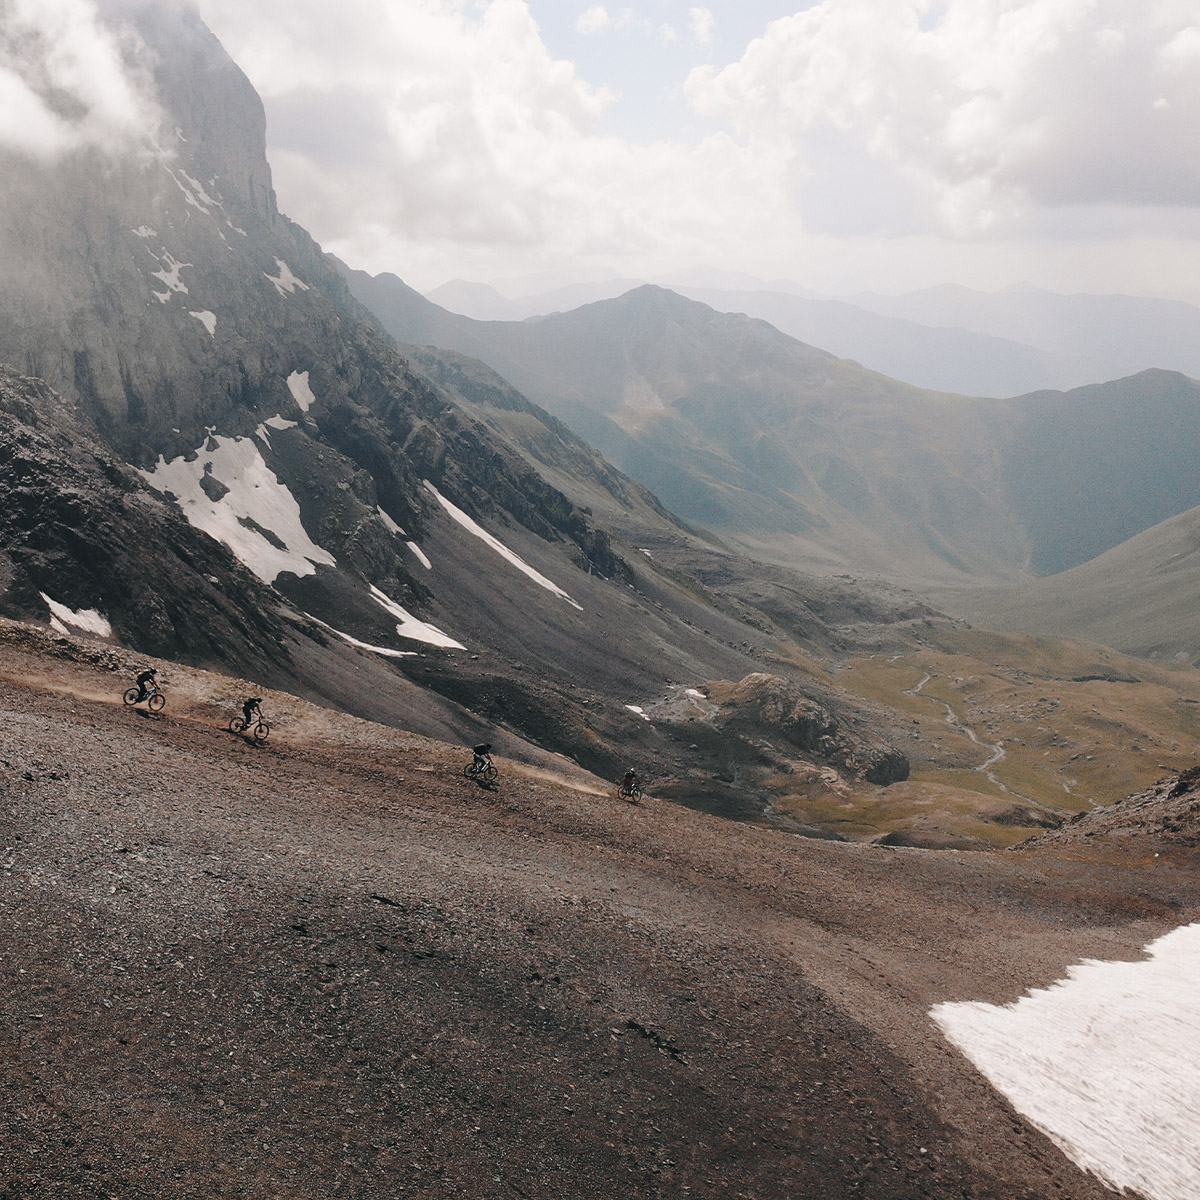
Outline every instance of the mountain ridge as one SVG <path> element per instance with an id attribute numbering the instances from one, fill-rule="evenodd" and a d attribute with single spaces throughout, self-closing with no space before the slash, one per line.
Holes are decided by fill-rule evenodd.
<path id="1" fill-rule="evenodd" d="M 1159 370 L 1063 393 L 1037 392 L 1007 400 L 957 397 L 915 389 L 792 339 L 760 320 L 723 313 L 651 285 L 565 313 L 519 322 L 473 322 L 431 304 L 396 278 L 349 271 L 351 287 L 401 341 L 433 344 L 481 358 L 663 499 L 669 508 L 760 555 L 828 570 L 859 569 L 911 580 L 1013 579 L 1061 572 L 1200 500 L 1200 492 L 1184 460 L 1200 451 L 1200 391 L 1181 374 Z"/>
<path id="2" fill-rule="evenodd" d="M 764 319 L 788 335 L 916 387 L 971 396 L 1012 397 L 1042 390 L 1070 390 L 1158 368 L 1200 378 L 1200 358 L 1193 349 L 1200 326 L 1200 309 L 1183 301 L 1148 297 L 1085 294 L 1065 295 L 1027 286 L 988 293 L 949 284 L 895 297 L 870 293 L 842 297 L 816 294 L 797 287 L 751 280 L 734 284 L 665 279 L 613 279 L 509 299 L 487 285 L 458 280 L 427 292 L 427 298 L 453 312 L 480 320 L 521 320 L 563 312 L 601 299 L 611 299 L 651 281 L 720 311 Z"/>

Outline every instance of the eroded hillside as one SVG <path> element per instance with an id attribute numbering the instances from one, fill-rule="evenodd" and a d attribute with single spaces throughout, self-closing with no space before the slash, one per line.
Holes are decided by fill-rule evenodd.
<path id="1" fill-rule="evenodd" d="M 650 799 L 634 808 L 576 768 L 502 761 L 498 790 L 487 793 L 461 778 L 461 750 L 266 693 L 271 739 L 257 747 L 223 729 L 245 686 L 181 666 L 167 671 L 168 708 L 157 718 L 120 706 L 126 658 L 109 648 L 13 629 L 0 646 L 3 883 L 0 958 L 6 1190 L 67 1196 L 294 1195 L 535 1197 L 857 1195 L 1098 1200 L 1107 1193 L 1015 1114 L 935 1029 L 927 1009 L 945 999 L 1009 1000 L 1081 957 L 1128 957 L 1152 935 L 1194 917 L 1200 902 L 1193 873 L 1167 847 L 1152 867 L 1035 853 L 966 855 L 823 843 L 724 822 Z"/>

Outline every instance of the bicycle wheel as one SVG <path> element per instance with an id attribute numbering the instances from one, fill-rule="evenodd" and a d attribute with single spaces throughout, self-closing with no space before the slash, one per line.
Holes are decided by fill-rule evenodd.
<path id="1" fill-rule="evenodd" d="M 270 730 L 269 724 L 264 721 L 259 721 L 256 725 L 253 731 L 253 735 L 256 741 L 261 742 L 265 740 L 269 734 Z"/>
<path id="2" fill-rule="evenodd" d="M 480 773 L 483 779 L 487 782 L 493 782 L 498 776 L 498 769 L 492 764 L 488 764 Z"/>
<path id="3" fill-rule="evenodd" d="M 124 704 L 131 706 L 138 703 L 139 693 L 137 687 L 131 687 L 125 691 L 123 698 Z"/>
<path id="4" fill-rule="evenodd" d="M 149 697 L 148 702 L 148 706 L 151 711 L 156 712 L 161 711 L 165 704 L 165 696 L 161 693 L 156 692 Z"/>
<path id="5" fill-rule="evenodd" d="M 246 727 L 246 720 L 241 716 L 236 715 L 230 719 L 228 727 L 230 731 L 236 734 L 242 733 Z"/>
<path id="6" fill-rule="evenodd" d="M 469 764 L 464 767 L 463 775 L 469 779 L 473 779 L 477 773 L 477 770 L 473 764 Z"/>

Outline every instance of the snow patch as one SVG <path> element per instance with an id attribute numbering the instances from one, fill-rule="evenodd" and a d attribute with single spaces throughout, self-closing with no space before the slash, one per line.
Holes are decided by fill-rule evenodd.
<path id="1" fill-rule="evenodd" d="M 293 371 L 287 379 L 287 385 L 293 398 L 301 409 L 307 413 L 311 405 L 315 402 L 316 398 L 310 387 L 308 371 L 301 372 Z"/>
<path id="2" fill-rule="evenodd" d="M 135 235 L 143 239 L 157 238 L 157 231 L 149 226 L 143 225 L 130 231 Z"/>
<path id="3" fill-rule="evenodd" d="M 222 206 L 222 201 L 209 195 L 201 183 L 180 168 L 179 173 L 188 183 L 192 191 L 203 206 Z"/>
<path id="4" fill-rule="evenodd" d="M 50 598 L 45 592 L 39 593 L 51 612 L 51 625 L 60 632 L 67 633 L 65 626 L 71 626 L 78 630 L 82 630 L 100 637 L 108 638 L 112 636 L 112 628 L 107 618 L 94 609 L 74 611 Z"/>
<path id="5" fill-rule="evenodd" d="M 309 286 L 294 275 L 286 262 L 277 257 L 274 259 L 280 274 L 276 277 L 264 273 L 265 277 L 274 285 L 278 293 L 282 296 L 294 293 L 298 289 L 306 291 L 310 290 Z"/>
<path id="6" fill-rule="evenodd" d="M 424 566 L 428 570 L 432 569 L 431 561 L 415 542 L 410 540 L 406 543 L 412 552 Z"/>
<path id="7" fill-rule="evenodd" d="M 156 490 L 171 492 L 190 523 L 226 544 L 249 569 L 269 584 L 287 570 L 301 577 L 316 573 L 316 564 L 337 565 L 333 556 L 312 541 L 302 525 L 298 503 L 287 488 L 268 467 L 252 438 L 212 438 L 197 449 L 199 456 L 189 463 L 183 455 L 168 463 L 161 455 L 154 469 L 139 471 Z M 206 473 L 226 490 L 214 501 L 200 484 Z M 210 451 L 204 448 L 212 443 L 216 448 Z"/>
<path id="8" fill-rule="evenodd" d="M 930 1011 L 946 1036 L 1026 1118 L 1041 1130 L 1075 1162 L 1116 1190 L 1130 1189 L 1152 1200 L 1196 1200 L 1200 1165 L 1200 923 L 1179 928 L 1145 947 L 1149 958 L 1138 962 L 1085 961 L 1069 968 L 1067 980 L 1031 992 L 1012 1004 L 999 1006 L 978 1002 L 944 1003 Z"/>
<path id="9" fill-rule="evenodd" d="M 269 449 L 271 446 L 269 429 L 283 430 L 297 427 L 298 423 L 284 418 L 279 414 L 268 419 L 257 427 L 255 435 L 261 439 Z"/>
<path id="10" fill-rule="evenodd" d="M 407 536 L 402 528 L 379 506 L 377 506 L 377 513 L 381 519 L 384 525 L 391 533 L 403 536 Z"/>
<path id="11" fill-rule="evenodd" d="M 399 620 L 396 629 L 399 635 L 410 639 L 445 648 L 465 650 L 467 648 L 435 627 L 412 616 L 405 609 L 372 584 L 370 590 L 372 596 L 383 609 Z"/>
<path id="12" fill-rule="evenodd" d="M 210 335 L 215 339 L 215 329 L 217 321 L 215 314 L 207 310 L 202 311 L 189 311 L 189 315 L 198 320 L 203 325 Z"/>
<path id="13" fill-rule="evenodd" d="M 647 715 L 642 707 L 635 705 L 626 704 L 624 707 L 649 723 L 651 718 Z"/>
<path id="14" fill-rule="evenodd" d="M 159 278 L 163 283 L 166 289 L 165 293 L 153 293 L 164 303 L 169 300 L 172 293 L 188 294 L 188 288 L 183 283 L 180 276 L 181 271 L 186 267 L 190 267 L 194 264 L 178 262 L 169 252 L 164 251 L 163 256 L 154 255 L 162 269 L 151 273 L 152 277 Z"/>
<path id="15" fill-rule="evenodd" d="M 443 496 L 432 483 L 427 480 L 423 483 L 451 517 L 469 532 L 481 540 L 499 555 L 540 586 L 551 592 L 582 612 L 582 607 L 563 590 L 505 546 L 496 538 L 485 530 L 467 514 Z"/>
<path id="16" fill-rule="evenodd" d="M 653 555 L 650 549 L 646 548 L 638 548 L 639 552 L 646 556 L 649 559 L 653 559 Z"/>
<path id="17" fill-rule="evenodd" d="M 310 614 L 305 614 L 308 619 L 355 647 L 384 656 L 396 658 L 418 656 L 415 651 L 404 651 L 372 645 L 355 638 L 331 626 Z"/>
<path id="18" fill-rule="evenodd" d="M 164 167 L 184 196 L 187 203 L 206 215 L 211 215 L 211 210 L 190 187 L 179 179 L 179 173 L 191 182 L 190 176 L 183 172 L 177 173 L 164 165 Z M 199 192 L 203 195 L 203 188 Z M 207 203 L 212 203 L 210 198 Z"/>

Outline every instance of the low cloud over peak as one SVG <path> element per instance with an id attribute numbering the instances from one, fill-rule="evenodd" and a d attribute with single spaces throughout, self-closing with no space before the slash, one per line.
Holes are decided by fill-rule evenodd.
<path id="1" fill-rule="evenodd" d="M 128 6 L 84 0 L 8 0 L 0 5 L 0 150 L 47 162 L 84 147 L 115 155 L 153 149 L 163 118 L 156 99 L 146 48 L 122 15 Z"/>

